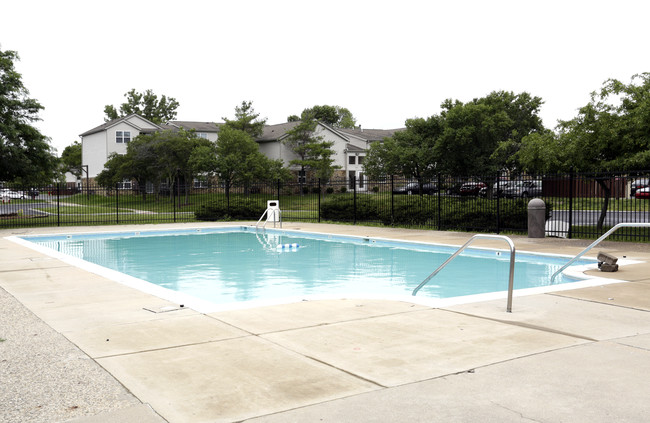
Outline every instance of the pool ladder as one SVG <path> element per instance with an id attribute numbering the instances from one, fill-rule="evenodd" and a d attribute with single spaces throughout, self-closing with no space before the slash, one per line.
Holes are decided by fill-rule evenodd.
<path id="1" fill-rule="evenodd" d="M 413 290 L 412 295 L 415 296 L 420 289 L 425 285 L 448 264 L 461 253 L 476 239 L 500 239 L 508 243 L 510 250 L 510 262 L 507 307 L 507 312 L 512 312 L 512 300 L 514 275 L 515 253 L 515 247 L 513 242 L 509 237 L 501 235 L 478 234 L 473 236 L 450 257 L 425 279 Z"/>
<path id="2" fill-rule="evenodd" d="M 274 228 L 276 227 L 276 222 L 280 222 L 279 223 L 280 228 L 282 228 L 282 214 L 280 208 L 272 208 L 268 207 L 264 212 L 257 222 L 255 228 L 257 233 L 260 224 L 265 215 L 268 217 L 262 226 L 262 229 L 265 229 L 267 223 L 272 219 Z"/>
<path id="3" fill-rule="evenodd" d="M 650 228 L 650 223 L 630 222 L 626 222 L 624 223 L 620 223 L 616 225 L 609 230 L 603 235 L 587 247 L 580 253 L 574 257 L 567 263 L 558 270 L 552 275 L 550 283 L 554 284 L 556 276 L 564 271 L 570 265 L 577 260 L 610 235 L 622 227 L 646 227 Z"/>

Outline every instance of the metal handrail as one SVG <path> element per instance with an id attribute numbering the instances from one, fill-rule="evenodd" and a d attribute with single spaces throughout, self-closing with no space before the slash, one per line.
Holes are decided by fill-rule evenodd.
<path id="1" fill-rule="evenodd" d="M 413 290 L 412 295 L 415 296 L 420 289 L 427 283 L 449 263 L 463 251 L 476 239 L 501 239 L 507 242 L 510 248 L 510 260 L 509 283 L 508 289 L 507 312 L 512 312 L 512 302 L 514 274 L 515 254 L 515 245 L 509 237 L 501 235 L 478 234 L 473 236 L 450 257 L 425 279 Z"/>
<path id="2" fill-rule="evenodd" d="M 615 231 L 622 227 L 650 227 L 650 223 L 624 222 L 626 223 L 619 223 L 613 227 L 609 230 L 603 235 L 587 247 L 580 253 L 573 258 L 567 263 L 554 273 L 551 278 L 550 284 L 554 284 L 555 278 L 569 266 L 585 254 Z"/>
<path id="3" fill-rule="evenodd" d="M 268 208 L 267 208 L 257 222 L 255 227 L 257 232 L 260 223 L 264 217 L 266 215 L 267 215 L 267 219 L 264 223 L 262 227 L 264 230 L 268 221 L 268 211 L 272 209 Z M 278 213 L 280 228 L 282 228 L 282 214 L 280 209 L 273 209 L 273 213 Z M 275 218 L 273 221 L 275 228 Z"/>

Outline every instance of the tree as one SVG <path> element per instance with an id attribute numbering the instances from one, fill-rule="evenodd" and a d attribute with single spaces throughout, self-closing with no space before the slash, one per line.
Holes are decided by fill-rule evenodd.
<path id="1" fill-rule="evenodd" d="M 79 179 L 81 177 L 82 169 L 82 145 L 78 141 L 74 141 L 72 145 L 66 146 L 61 155 L 62 173 L 70 172 Z"/>
<path id="2" fill-rule="evenodd" d="M 176 110 L 180 105 L 174 98 L 163 95 L 159 98 L 152 90 L 148 90 L 143 93 L 138 93 L 133 89 L 123 95 L 127 98 L 127 102 L 121 104 L 119 114 L 114 106 L 110 105 L 106 105 L 104 111 L 106 116 L 105 120 L 109 121 L 135 113 L 154 123 L 159 124 L 175 119 L 177 114 Z"/>
<path id="3" fill-rule="evenodd" d="M 242 101 L 241 106 L 237 106 L 235 109 L 235 120 L 230 120 L 224 117 L 225 126 L 235 129 L 243 131 L 249 135 L 254 139 L 258 138 L 262 135 L 264 126 L 265 126 L 267 119 L 259 120 L 259 113 L 255 113 L 251 102 Z"/>
<path id="4" fill-rule="evenodd" d="M 195 149 L 189 161 L 191 166 L 197 172 L 216 175 L 225 187 L 226 195 L 229 199 L 230 190 L 235 183 L 243 183 L 247 190 L 253 181 L 283 176 L 277 169 L 282 169 L 282 160 L 272 160 L 268 158 L 259 151 L 259 147 L 251 135 L 244 131 L 224 125 L 221 129 L 216 143 Z"/>
<path id="5" fill-rule="evenodd" d="M 117 185 L 116 184 L 124 179 L 121 172 L 123 171 L 123 164 L 125 161 L 125 156 L 115 153 L 111 153 L 109 156 L 107 161 L 104 165 L 104 169 L 95 177 L 95 181 L 98 185 L 106 188 L 110 190 Z"/>
<path id="6" fill-rule="evenodd" d="M 543 100 L 526 93 L 515 94 L 511 92 L 498 91 L 467 103 L 449 100 L 443 101 L 441 116 L 444 120 L 445 130 L 436 143 L 435 154 L 443 169 L 453 174 L 469 176 L 482 176 L 495 175 L 509 165 L 507 158 L 520 147 L 522 138 L 533 133 L 546 131 L 538 114 Z"/>
<path id="7" fill-rule="evenodd" d="M 282 141 L 300 158 L 289 161 L 291 165 L 299 166 L 301 175 L 306 175 L 306 171 L 313 171 L 316 177 L 325 180 L 329 180 L 333 174 L 334 170 L 341 167 L 333 164 L 333 159 L 334 151 L 332 150 L 333 142 L 324 141 L 322 136 L 314 135 L 319 122 L 309 118 L 303 120 L 291 129 L 286 132 L 287 137 Z"/>
<path id="8" fill-rule="evenodd" d="M 32 124 L 39 120 L 38 113 L 44 107 L 36 100 L 28 97 L 29 92 L 23 84 L 21 75 L 14 69 L 14 61 L 20 60 L 17 52 L 9 50 L 5 51 L 0 50 L 0 181 L 14 182 L 26 185 L 50 184 L 55 179 L 59 162 L 53 151 L 48 139 L 36 128 Z"/>
<path id="9" fill-rule="evenodd" d="M 577 116 L 573 119 L 559 122 L 556 134 L 550 133 L 539 135 L 531 134 L 523 139 L 521 148 L 515 157 L 523 168 L 533 171 L 562 170 L 593 174 L 593 178 L 602 190 L 604 199 L 597 225 L 598 230 L 602 230 L 608 207 L 611 190 L 609 177 L 600 177 L 599 172 L 618 170 L 632 171 L 650 168 L 650 72 L 632 76 L 630 84 L 625 84 L 615 79 L 606 80 L 599 91 L 593 92 L 589 103 L 580 109 Z M 547 154 L 541 153 L 542 148 Z"/>
<path id="10" fill-rule="evenodd" d="M 437 161 L 434 151 L 434 146 L 444 129 L 444 122 L 440 116 L 433 116 L 427 119 L 419 118 L 406 120 L 406 129 L 395 133 L 392 137 L 371 145 L 364 161 L 364 171 L 371 177 L 375 178 L 386 175 L 402 175 L 407 178 L 417 179 L 421 195 L 423 185 L 434 178 L 438 171 Z"/>
<path id="11" fill-rule="evenodd" d="M 307 120 L 311 119 L 316 120 L 337 128 L 355 128 L 356 121 L 351 113 L 347 108 L 343 108 L 339 106 L 320 105 L 316 105 L 311 108 L 304 109 L 301 115 L 301 120 Z M 288 121 L 290 121 L 295 115 L 290 116 Z"/>

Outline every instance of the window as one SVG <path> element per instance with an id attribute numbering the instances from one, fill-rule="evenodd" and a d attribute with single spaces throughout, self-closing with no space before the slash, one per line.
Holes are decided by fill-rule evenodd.
<path id="1" fill-rule="evenodd" d="M 197 189 L 208 188 L 208 184 L 207 180 L 203 179 L 194 178 L 193 183 L 194 188 Z"/>
<path id="2" fill-rule="evenodd" d="M 358 159 L 358 164 L 361 165 L 363 163 L 364 159 L 365 156 L 359 156 Z"/>
<path id="3" fill-rule="evenodd" d="M 132 184 L 131 180 L 125 179 L 121 182 L 118 182 L 117 185 L 117 189 L 120 190 L 129 190 L 132 188 Z"/>
<path id="4" fill-rule="evenodd" d="M 131 139 L 131 136 L 130 131 L 116 131 L 116 143 L 129 143 Z"/>
<path id="5" fill-rule="evenodd" d="M 197 132 L 196 135 L 198 138 L 206 139 L 208 138 L 208 134 L 207 133 Z"/>
<path id="6" fill-rule="evenodd" d="M 298 182 L 301 183 L 305 183 L 306 181 L 306 172 L 305 170 L 302 170 L 298 171 Z"/>
<path id="7" fill-rule="evenodd" d="M 355 158 L 355 156 L 349 156 L 349 163 L 350 165 L 354 165 L 356 163 Z"/>

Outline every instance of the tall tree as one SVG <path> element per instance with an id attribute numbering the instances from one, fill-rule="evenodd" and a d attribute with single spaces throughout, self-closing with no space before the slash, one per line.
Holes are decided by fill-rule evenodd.
<path id="1" fill-rule="evenodd" d="M 443 169 L 453 174 L 469 176 L 482 176 L 495 174 L 506 167 L 508 155 L 498 153 L 517 151 L 524 136 L 545 130 L 538 114 L 542 103 L 541 98 L 525 93 L 515 94 L 511 92 L 498 91 L 467 103 L 449 100 L 443 101 L 441 115 L 445 123 L 445 130 L 436 143 L 435 153 Z"/>
<path id="2" fill-rule="evenodd" d="M 609 185 L 610 177 L 600 177 L 599 172 L 618 170 L 632 171 L 650 169 L 650 72 L 632 76 L 629 85 L 613 78 L 605 81 L 600 90 L 592 93 L 589 103 L 580 109 L 575 119 L 560 122 L 556 129 L 558 133 L 549 133 L 541 135 L 532 134 L 523 139 L 521 148 L 515 157 L 522 167 L 531 171 L 559 170 L 591 173 L 603 192 L 604 199 L 597 225 L 598 229 L 602 229 L 607 212 L 611 189 Z"/>
<path id="3" fill-rule="evenodd" d="M 247 188 L 256 180 L 281 178 L 286 173 L 279 170 L 283 168 L 281 160 L 272 160 L 268 158 L 259 151 L 259 146 L 247 132 L 225 125 L 221 127 L 218 139 L 215 144 L 203 146 L 194 150 L 189 161 L 190 165 L 196 172 L 216 175 L 225 187 L 226 196 L 229 197 L 232 186 L 237 183 L 242 183 Z"/>
<path id="4" fill-rule="evenodd" d="M 32 123 L 40 120 L 37 113 L 44 108 L 37 100 L 28 97 L 29 93 L 22 81 L 22 76 L 14 69 L 14 61 L 20 60 L 17 52 L 9 50 L 5 51 L 0 50 L 0 181 L 15 182 L 26 185 L 49 184 L 55 178 L 59 162 L 48 140 Z"/>
<path id="5" fill-rule="evenodd" d="M 437 160 L 433 150 L 436 142 L 443 132 L 444 128 L 444 122 L 440 116 L 433 116 L 427 119 L 419 118 L 406 120 L 406 129 L 395 133 L 393 137 L 371 144 L 370 148 L 364 161 L 364 171 L 370 176 L 375 178 L 385 175 L 401 175 L 407 178 L 417 179 L 421 195 L 423 185 L 435 177 L 438 170 Z"/>
<path id="6" fill-rule="evenodd" d="M 331 157 L 335 154 L 332 148 L 333 142 L 325 141 L 322 136 L 316 135 L 316 130 L 318 123 L 316 120 L 303 118 L 298 124 L 286 132 L 287 136 L 283 141 L 299 158 L 290 161 L 290 165 L 299 166 L 301 174 L 306 175 L 307 170 L 313 172 L 316 177 L 325 180 L 329 180 L 333 174 L 334 170 L 341 167 L 333 164 L 335 160 Z"/>
<path id="7" fill-rule="evenodd" d="M 162 95 L 160 99 L 152 90 L 147 90 L 142 93 L 137 92 L 133 89 L 123 95 L 127 98 L 126 102 L 121 104 L 119 108 L 119 113 L 113 105 L 106 105 L 104 111 L 106 116 L 104 120 L 109 121 L 135 113 L 157 124 L 160 124 L 175 119 L 177 114 L 176 109 L 180 106 L 175 98 L 169 97 Z"/>
<path id="8" fill-rule="evenodd" d="M 314 119 L 334 127 L 337 128 L 355 128 L 356 121 L 349 109 L 338 106 L 320 105 L 316 105 L 310 108 L 304 109 L 301 115 L 301 119 L 304 120 Z M 289 116 L 289 121 L 292 121 L 293 116 Z"/>
<path id="9" fill-rule="evenodd" d="M 67 146 L 63 151 L 61 155 L 62 171 L 64 173 L 69 172 L 76 176 L 77 178 L 81 177 L 82 167 L 82 145 L 78 141 L 74 141 L 71 145 Z"/>
<path id="10" fill-rule="evenodd" d="M 262 135 L 264 126 L 265 126 L 267 119 L 259 119 L 260 114 L 255 112 L 251 102 L 242 101 L 241 105 L 235 108 L 235 120 L 231 120 L 227 118 L 223 117 L 226 127 L 243 131 L 255 139 Z"/>

